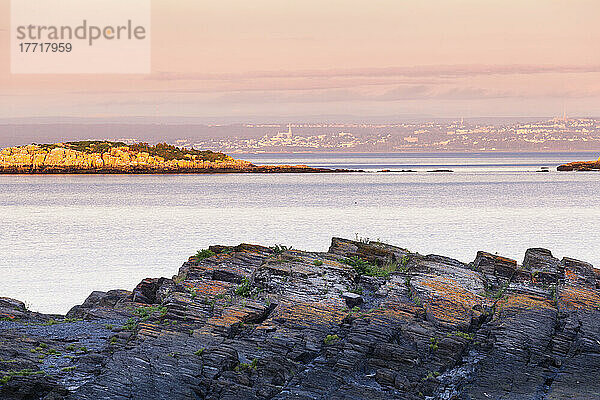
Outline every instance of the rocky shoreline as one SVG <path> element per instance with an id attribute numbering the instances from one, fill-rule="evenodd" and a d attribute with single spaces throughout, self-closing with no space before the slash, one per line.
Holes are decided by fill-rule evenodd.
<path id="1" fill-rule="evenodd" d="M 246 244 L 235 246 L 212 246 L 189 258 L 173 278 L 145 279 L 132 291 L 93 292 L 83 304 L 72 308 L 65 316 L 37 314 L 18 301 L 0 297 L 0 399 L 340 399 L 600 399 L 597 371 L 600 367 L 600 273 L 590 264 L 570 258 L 557 259 L 546 249 L 529 249 L 523 263 L 481 251 L 469 265 L 443 256 L 425 256 L 382 243 L 353 241 L 334 238 L 327 253 L 307 252 L 279 246 L 268 247 Z"/>
<path id="2" fill-rule="evenodd" d="M 0 174 L 32 174 L 36 175 L 47 174 L 206 174 L 229 173 L 325 173 L 358 172 L 344 169 L 315 168 L 304 165 L 295 165 L 258 166 L 246 161 L 234 159 L 221 153 L 183 149 L 163 144 L 152 146 L 145 144 L 137 144 L 129 146 L 119 142 L 94 141 L 72 142 L 47 145 L 31 145 L 0 150 Z"/>
<path id="3" fill-rule="evenodd" d="M 561 165 L 556 169 L 559 171 L 600 171 L 600 159 L 596 161 L 582 162 L 574 162 Z"/>
<path id="4" fill-rule="evenodd" d="M 109 175 L 156 175 L 179 174 L 228 174 L 251 173 L 337 173 L 364 172 L 360 170 L 339 169 L 319 168 L 302 165 L 290 165 L 260 166 L 252 165 L 252 166 L 241 168 L 221 168 L 217 167 L 205 168 L 185 168 L 153 169 L 129 167 L 130 168 L 111 168 L 83 169 L 56 167 L 49 167 L 42 169 L 31 169 L 27 167 L 0 167 L 0 175 L 45 175 L 62 174 L 85 175 L 100 175 L 104 174 Z"/>

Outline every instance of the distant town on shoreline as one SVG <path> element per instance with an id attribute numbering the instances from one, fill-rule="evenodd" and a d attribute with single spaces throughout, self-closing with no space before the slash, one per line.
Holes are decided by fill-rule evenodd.
<path id="1" fill-rule="evenodd" d="M 181 147 L 217 151 L 232 154 L 255 153 L 326 152 L 436 152 L 595 151 L 600 149 L 600 118 L 569 118 L 565 115 L 557 118 L 514 122 L 458 119 L 385 123 L 291 123 L 201 124 L 192 120 L 186 121 L 148 119 L 140 118 L 120 121 L 68 120 L 25 123 L 19 120 L 11 123 L 0 121 L 0 135 L 6 143 L 2 143 L 2 147 L 32 143 L 31 137 L 50 142 L 89 139 L 115 140 L 130 144 L 142 141 L 152 143 L 165 142 Z"/>

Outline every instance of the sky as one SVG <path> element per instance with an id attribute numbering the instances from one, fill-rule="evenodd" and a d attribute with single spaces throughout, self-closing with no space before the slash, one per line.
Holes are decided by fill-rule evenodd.
<path id="1" fill-rule="evenodd" d="M 373 116 L 471 117 L 480 116 L 558 116 L 565 110 L 572 116 L 600 116 L 600 0 L 288 0 L 152 1 L 152 54 L 151 73 L 143 75 L 15 75 L 10 72 L 9 33 L 10 25 L 9 0 L 0 0 L 0 118 L 67 117 L 179 116 L 243 121 L 247 117 L 281 118 L 326 115 L 350 115 L 367 119 Z"/>

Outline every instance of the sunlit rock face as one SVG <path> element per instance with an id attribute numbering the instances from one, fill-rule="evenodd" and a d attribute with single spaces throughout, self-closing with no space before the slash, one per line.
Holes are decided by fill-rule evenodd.
<path id="1" fill-rule="evenodd" d="M 181 159 L 169 159 L 156 155 L 152 155 L 147 152 L 138 151 L 127 146 L 112 147 L 100 152 L 95 152 L 91 149 L 87 151 L 77 150 L 58 144 L 52 147 L 48 146 L 33 145 L 3 149 L 0 153 L 0 168 L 6 172 L 34 173 L 65 172 L 165 172 L 181 170 L 228 169 L 243 169 L 252 167 L 251 163 L 226 156 L 214 161 L 208 161 L 197 155 L 188 155 Z"/>
<path id="2" fill-rule="evenodd" d="M 600 170 L 600 158 L 596 161 L 592 161 L 574 162 L 561 165 L 557 168 L 559 172 L 560 171 L 596 171 Z"/>
<path id="3" fill-rule="evenodd" d="M 425 256 L 382 243 L 353 241 L 334 238 L 327 253 L 308 252 L 277 246 L 270 248 L 256 245 L 214 246 L 189 258 L 172 278 L 145 279 L 132 291 L 93 292 L 82 305 L 74 307 L 65 317 L 34 314 L 18 301 L 0 297 L 0 399 L 44 398 L 49 399 L 434 399 L 600 399 L 600 385 L 596 377 L 600 364 L 600 274 L 589 264 L 572 258 L 556 259 L 548 249 L 529 249 L 522 265 L 514 260 L 481 251 L 469 265 L 443 256 Z"/>
<path id="4" fill-rule="evenodd" d="M 90 174 L 94 173 L 137 174 L 194 173 L 229 173 L 233 172 L 268 173 L 311 173 L 354 172 L 349 170 L 339 169 L 314 168 L 303 165 L 256 166 L 246 161 L 234 159 L 222 153 L 182 149 L 167 145 L 150 146 L 143 144 L 128 146 L 121 143 L 109 142 L 73 142 L 64 144 L 42 145 L 32 145 L 20 147 L 7 148 L 0 151 L 0 173 L 9 174 L 45 174 L 68 173 Z"/>

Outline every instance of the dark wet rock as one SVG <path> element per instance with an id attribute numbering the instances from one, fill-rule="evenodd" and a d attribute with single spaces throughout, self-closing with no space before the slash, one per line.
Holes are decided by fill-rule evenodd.
<path id="1" fill-rule="evenodd" d="M 551 251 L 546 249 L 540 248 L 533 248 L 526 251 L 525 257 L 523 263 L 523 267 L 528 270 L 545 270 L 549 272 L 555 272 L 560 264 L 559 260 L 553 257 Z"/>
<path id="2" fill-rule="evenodd" d="M 532 273 L 532 278 L 534 282 L 536 282 L 547 285 L 552 284 L 556 284 L 560 279 L 564 277 L 564 270 L 563 266 L 559 260 L 553 257 L 551 251 L 546 249 L 536 248 L 534 249 L 527 249 L 523 263 L 523 267 Z"/>
<path id="3" fill-rule="evenodd" d="M 123 290 L 112 290 L 107 292 L 93 291 L 88 297 L 83 304 L 72 308 L 66 315 L 69 318 L 118 318 L 130 314 L 123 310 L 131 300 L 131 292 Z"/>
<path id="4" fill-rule="evenodd" d="M 348 307 L 353 308 L 353 307 L 358 306 L 363 303 L 363 299 L 362 299 L 361 295 L 355 293 L 349 292 L 343 292 L 342 297 L 345 301 Z"/>
<path id="5" fill-rule="evenodd" d="M 532 275 L 530 271 L 526 271 L 516 263 L 517 261 L 504 257 L 480 251 L 477 255 L 473 265 L 474 269 L 482 273 L 487 287 L 492 290 L 498 290 L 512 283 L 516 283 L 527 284 L 531 283 Z"/>
<path id="6" fill-rule="evenodd" d="M 488 276 L 500 277 L 508 281 L 517 269 L 517 261 L 496 255 L 494 255 L 481 251 L 479 251 L 474 262 L 474 268 Z"/>
<path id="7" fill-rule="evenodd" d="M 565 257 L 561 262 L 564 269 L 565 279 L 568 283 L 575 285 L 581 285 L 598 288 L 598 283 L 600 280 L 600 272 L 589 263 Z"/>
<path id="8" fill-rule="evenodd" d="M 397 261 L 410 254 L 408 250 L 393 246 L 377 242 L 354 241 L 340 238 L 333 238 L 328 253 L 346 258 L 358 257 L 360 258 L 373 263 L 379 263 L 384 262 L 387 260 Z"/>
<path id="9" fill-rule="evenodd" d="M 382 243 L 334 238 L 327 253 L 317 253 L 244 244 L 237 246 L 210 246 L 214 255 L 200 261 L 191 257 L 173 278 L 145 279 L 132 291 L 93 292 L 83 304 L 70 310 L 67 318 L 30 313 L 20 301 L 0 298 L 0 398 L 5 399 L 318 399 L 524 399 L 531 400 L 577 398 L 600 399 L 600 388 L 595 375 L 600 366 L 600 291 L 597 271 L 590 264 L 569 258 L 558 261 L 548 250 L 530 249 L 522 266 L 513 260 L 481 251 L 470 265 L 444 256 L 425 256 Z"/>
<path id="10" fill-rule="evenodd" d="M 170 279 L 164 278 L 152 279 L 148 278 L 140 282 L 133 291 L 132 300 L 135 302 L 149 304 L 158 304 L 162 303 L 169 293 L 171 288 L 174 286 L 174 282 Z M 123 294 L 127 295 L 129 294 L 125 293 Z"/>
<path id="11" fill-rule="evenodd" d="M 10 320 L 23 318 L 29 314 L 24 303 L 20 301 L 13 299 L 4 297 L 0 297 L 0 318 Z"/>

